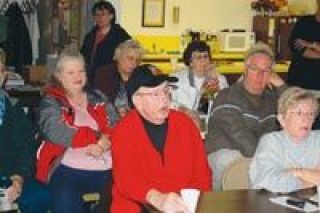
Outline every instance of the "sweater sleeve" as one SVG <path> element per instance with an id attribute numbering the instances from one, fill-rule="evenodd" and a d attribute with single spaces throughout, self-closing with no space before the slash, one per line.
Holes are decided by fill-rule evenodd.
<path id="1" fill-rule="evenodd" d="M 105 104 L 105 109 L 108 115 L 108 125 L 109 127 L 113 127 L 120 119 L 119 115 L 114 105 L 115 104 L 112 104 L 108 97 L 104 96 L 103 100 Z"/>
<path id="2" fill-rule="evenodd" d="M 142 203 L 146 203 L 146 194 L 151 188 L 148 182 L 144 181 L 140 176 L 139 172 L 141 169 L 138 161 L 139 157 L 137 153 L 134 146 L 126 136 L 123 131 L 117 129 L 116 128 L 112 137 L 112 147 L 113 169 L 113 176 L 116 188 L 123 196 L 127 197 L 132 200 Z"/>
<path id="3" fill-rule="evenodd" d="M 206 149 L 207 153 L 213 152 L 223 148 L 236 149 L 240 150 L 244 156 L 251 156 L 254 154 L 257 142 L 259 139 L 250 129 L 250 128 L 246 126 L 243 118 L 241 109 L 235 106 L 227 106 L 223 107 L 219 106 L 214 109 L 211 117 L 209 121 L 208 128 L 209 131 L 206 137 Z M 216 134 L 215 128 L 217 127 L 222 130 L 222 131 L 227 138 L 223 138 Z"/>
<path id="4" fill-rule="evenodd" d="M 80 49 L 81 54 L 87 59 L 88 54 L 89 50 L 89 41 L 90 43 L 89 38 L 91 32 L 90 32 L 86 35 L 84 36 L 86 37 L 84 37 L 82 45 Z M 88 61 L 85 62 L 88 63 Z"/>
<path id="5" fill-rule="evenodd" d="M 65 120 L 61 107 L 57 101 L 52 98 L 45 98 L 40 102 L 40 115 L 39 124 L 41 133 L 45 139 L 47 139 L 53 143 L 58 144 L 69 147 L 83 147 L 96 142 L 97 141 L 96 132 L 92 129 L 88 127 L 76 127 L 69 125 Z"/>
<path id="6" fill-rule="evenodd" d="M 306 39 L 303 37 L 305 37 L 304 35 L 306 31 L 305 28 L 305 22 L 308 20 L 304 17 L 300 17 L 298 21 L 295 25 L 291 33 L 288 41 L 289 47 L 291 50 L 292 54 L 293 54 L 297 55 L 302 56 L 306 48 L 304 48 L 300 49 L 296 47 L 295 43 L 296 39 Z"/>
<path id="7" fill-rule="evenodd" d="M 286 169 L 283 164 L 285 161 L 284 152 L 280 150 L 284 149 L 278 145 L 281 143 L 272 137 L 273 132 L 261 138 L 256 152 L 252 160 L 250 167 L 250 177 L 251 187 L 255 189 L 266 189 L 273 192 L 289 192 L 294 191 L 300 188 L 301 184 L 299 180 L 290 174 L 286 174 L 285 171 Z"/>

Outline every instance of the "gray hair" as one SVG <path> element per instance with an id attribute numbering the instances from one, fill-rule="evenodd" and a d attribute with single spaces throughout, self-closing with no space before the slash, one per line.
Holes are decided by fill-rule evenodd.
<path id="1" fill-rule="evenodd" d="M 55 73 L 61 72 L 64 68 L 66 62 L 73 61 L 78 61 L 82 63 L 84 68 L 85 66 L 85 61 L 83 56 L 79 51 L 72 49 L 66 49 L 59 55 L 54 72 Z"/>
<path id="2" fill-rule="evenodd" d="M 48 84 L 53 87 L 64 89 L 62 84 L 56 75 L 61 72 L 65 69 L 65 64 L 70 61 L 78 61 L 83 64 L 83 68 L 85 68 L 85 61 L 83 55 L 78 51 L 74 49 L 68 48 L 70 49 L 65 49 L 59 56 L 56 64 L 55 69 L 53 73 L 50 77 Z"/>
<path id="3" fill-rule="evenodd" d="M 142 58 L 144 54 L 144 50 L 140 43 L 136 40 L 130 39 L 131 40 L 127 40 L 119 44 L 115 50 L 114 56 L 114 60 L 118 60 L 120 56 L 121 55 L 129 50 L 134 50 L 139 57 L 140 58 Z"/>
<path id="4" fill-rule="evenodd" d="M 290 107 L 291 108 L 292 108 L 297 106 L 301 101 L 305 101 L 309 100 L 312 101 L 313 106 L 314 110 L 315 113 L 318 114 L 319 108 L 319 104 L 317 99 L 313 93 L 307 90 L 303 89 L 299 87 L 291 87 L 289 88 L 283 92 L 278 101 L 278 114 L 280 114 L 285 115 Z"/>
<path id="5" fill-rule="evenodd" d="M 274 53 L 270 46 L 262 42 L 258 42 L 250 48 L 249 49 L 245 54 L 244 59 L 245 64 L 247 64 L 248 61 L 253 55 L 258 54 L 263 54 L 267 56 L 269 56 L 273 63 L 274 63 L 275 59 Z"/>

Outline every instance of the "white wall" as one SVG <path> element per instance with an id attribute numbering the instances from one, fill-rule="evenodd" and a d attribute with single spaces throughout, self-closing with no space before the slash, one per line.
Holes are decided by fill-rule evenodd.
<path id="1" fill-rule="evenodd" d="M 229 28 L 237 29 L 242 28 L 247 30 L 251 30 L 253 12 L 251 11 L 250 6 L 251 0 L 166 0 L 165 28 L 147 28 L 141 27 L 142 11 L 142 0 L 119 0 L 121 4 L 121 24 L 128 30 L 130 34 L 174 34 L 178 35 L 186 29 L 205 30 L 218 31 L 222 29 Z M 180 8 L 180 20 L 179 24 L 173 24 L 172 19 L 172 10 L 174 5 L 178 5 Z"/>

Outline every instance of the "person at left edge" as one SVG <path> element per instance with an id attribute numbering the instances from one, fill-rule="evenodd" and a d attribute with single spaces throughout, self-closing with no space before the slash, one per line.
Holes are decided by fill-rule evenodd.
<path id="1" fill-rule="evenodd" d="M 95 23 L 94 27 L 85 37 L 81 48 L 81 52 L 84 56 L 86 64 L 86 69 L 89 83 L 93 83 L 94 76 L 96 71 L 100 66 L 109 64 L 113 62 L 114 51 L 119 44 L 126 40 L 130 39 L 132 37 L 118 24 L 116 24 L 116 11 L 114 7 L 110 2 L 106 1 L 99 1 L 95 3 L 92 9 L 92 13 Z"/>
<path id="2" fill-rule="evenodd" d="M 0 181 L 1 183 L 0 188 L 7 187 L 6 192 L 10 203 L 17 202 L 20 212 L 25 213 L 44 213 L 48 211 L 50 199 L 49 198 L 49 192 L 46 186 L 35 180 L 34 176 L 35 162 L 35 157 L 37 144 L 35 138 L 34 132 L 31 125 L 22 109 L 11 104 L 7 92 L 1 89 L 1 88 L 5 78 L 5 52 L 0 47 Z"/>

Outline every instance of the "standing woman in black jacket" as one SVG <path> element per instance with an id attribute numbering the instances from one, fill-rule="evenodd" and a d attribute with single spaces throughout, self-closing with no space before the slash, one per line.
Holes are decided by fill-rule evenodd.
<path id="1" fill-rule="evenodd" d="M 96 69 L 102 65 L 106 65 L 113 62 L 113 57 L 115 49 L 120 43 L 131 38 L 131 37 L 120 25 L 115 23 L 116 19 L 116 12 L 114 6 L 110 3 L 106 1 L 99 1 L 95 3 L 92 9 L 92 14 L 94 18 L 95 24 L 94 28 L 85 36 L 81 50 L 81 53 L 84 55 L 87 68 L 87 72 L 89 83 L 92 83 L 95 73 Z"/>

